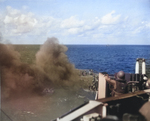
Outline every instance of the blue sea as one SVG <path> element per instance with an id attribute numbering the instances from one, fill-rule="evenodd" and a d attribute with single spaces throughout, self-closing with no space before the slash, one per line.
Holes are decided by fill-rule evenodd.
<path id="1" fill-rule="evenodd" d="M 134 73 L 135 71 L 135 63 L 137 58 L 145 58 L 146 60 L 146 64 L 147 72 L 149 75 L 150 67 L 150 45 L 67 45 L 68 49 L 68 50 L 66 53 L 71 63 L 73 63 L 77 69 L 91 69 L 95 72 L 106 72 L 109 74 L 113 74 L 121 70 L 122 70 L 127 73 Z"/>

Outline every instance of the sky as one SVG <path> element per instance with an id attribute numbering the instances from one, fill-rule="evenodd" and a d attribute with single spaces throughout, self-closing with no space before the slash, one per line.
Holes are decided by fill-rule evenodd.
<path id="1" fill-rule="evenodd" d="M 0 0 L 0 43 L 25 44 L 43 44 L 48 38 L 55 37 L 58 39 L 60 44 L 109 44 L 146 45 L 150 45 L 150 0 Z"/>

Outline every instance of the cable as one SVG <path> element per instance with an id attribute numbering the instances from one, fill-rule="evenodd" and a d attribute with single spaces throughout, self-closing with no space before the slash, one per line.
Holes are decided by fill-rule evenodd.
<path id="1" fill-rule="evenodd" d="M 11 120 L 9 121 L 14 121 L 1 109 L 0 110 L 6 115 L 4 116 L 9 117 L 7 118 Z"/>

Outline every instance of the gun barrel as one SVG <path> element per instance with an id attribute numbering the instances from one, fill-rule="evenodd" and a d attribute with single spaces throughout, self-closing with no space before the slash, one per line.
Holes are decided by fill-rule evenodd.
<path id="1" fill-rule="evenodd" d="M 145 59 L 143 59 L 142 62 L 142 74 L 145 75 L 146 73 L 146 66 Z"/>
<path id="2" fill-rule="evenodd" d="M 139 74 L 139 60 L 136 61 L 135 70 L 135 74 Z"/>
<path id="3" fill-rule="evenodd" d="M 142 61 L 142 75 L 145 75 L 146 73 L 146 66 L 145 59 L 143 58 L 138 58 L 136 59 L 135 70 L 135 74 L 139 74 L 139 70 L 140 60 Z"/>

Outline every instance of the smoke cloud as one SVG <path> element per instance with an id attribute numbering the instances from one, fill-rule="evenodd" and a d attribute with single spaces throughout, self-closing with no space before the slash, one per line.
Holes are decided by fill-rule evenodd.
<path id="1" fill-rule="evenodd" d="M 8 99 L 18 97 L 22 97 L 31 95 L 35 94 L 37 95 L 42 94 L 42 91 L 46 88 L 50 88 L 54 87 L 56 88 L 61 86 L 62 87 L 73 87 L 73 85 L 78 84 L 78 74 L 76 70 L 72 64 L 69 61 L 66 54 L 64 53 L 67 51 L 67 47 L 59 44 L 58 40 L 55 38 L 48 38 L 46 42 L 40 48 L 36 55 L 36 63 L 31 65 L 24 63 L 23 64 L 20 60 L 20 56 L 19 52 L 15 51 L 12 45 L 10 45 L 0 44 L 0 61 L 1 79 L 2 85 L 1 83 L 2 89 L 2 99 Z"/>
<path id="2" fill-rule="evenodd" d="M 62 45 L 59 44 L 57 39 L 55 38 L 48 38 L 46 42 L 45 42 L 43 46 L 41 46 L 40 50 L 36 55 L 36 65 L 38 65 L 44 72 L 48 74 L 49 77 L 55 85 L 60 86 L 71 86 L 71 88 L 74 84 L 74 83 L 78 84 L 77 79 L 78 81 L 78 76 L 77 71 L 74 67 L 74 65 L 70 63 L 66 54 L 64 53 L 66 52 L 68 48 L 66 46 Z"/>
<path id="3" fill-rule="evenodd" d="M 0 57 L 1 75 L 2 93 L 2 98 L 12 98 L 20 96 L 27 96 L 33 94 L 40 94 L 45 87 L 48 86 L 49 89 L 51 85 L 52 87 L 52 84 L 50 80 L 46 74 L 39 69 L 38 68 L 37 66 L 33 65 L 26 64 L 21 62 L 19 57 L 20 57 L 19 53 L 13 49 L 14 48 L 10 45 L 8 45 L 0 44 Z"/>

